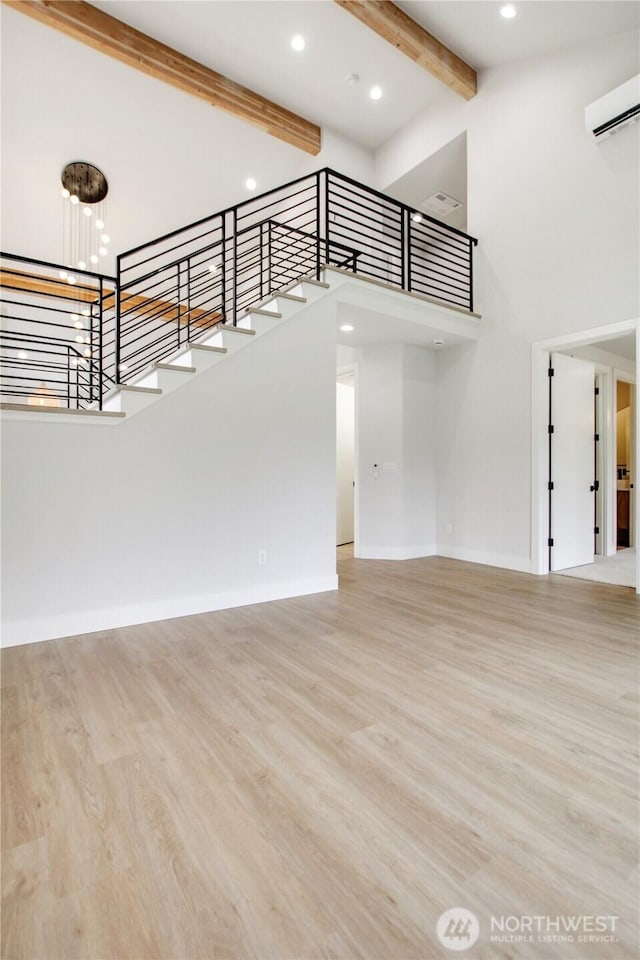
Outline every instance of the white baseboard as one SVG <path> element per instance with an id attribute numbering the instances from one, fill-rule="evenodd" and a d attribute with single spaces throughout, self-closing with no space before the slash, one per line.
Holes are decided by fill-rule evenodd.
<path id="1" fill-rule="evenodd" d="M 359 559 L 401 560 L 422 558 L 432 556 L 436 554 L 436 547 L 432 545 L 428 546 L 402 547 L 359 547 L 356 552 L 354 547 L 354 556 Z"/>
<path id="2" fill-rule="evenodd" d="M 331 591 L 339 589 L 337 574 L 325 577 L 304 579 L 275 584 L 257 585 L 243 589 L 219 593 L 160 600 L 156 602 L 86 611 L 77 611 L 49 617 L 40 617 L 5 623 L 2 627 L 2 647 L 7 647 L 114 629 L 146 623 L 254 604 Z"/>
<path id="3" fill-rule="evenodd" d="M 516 557 L 479 550 L 447 545 L 439 545 L 435 551 L 438 556 L 497 567 L 527 573 L 531 572 L 531 562 L 529 558 Z"/>

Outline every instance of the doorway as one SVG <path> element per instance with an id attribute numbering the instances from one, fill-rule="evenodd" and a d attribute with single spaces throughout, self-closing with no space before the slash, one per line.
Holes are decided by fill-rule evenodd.
<path id="1" fill-rule="evenodd" d="M 544 575 L 551 571 L 550 519 L 553 514 L 551 480 L 549 472 L 549 453 L 552 443 L 549 416 L 550 381 L 549 376 L 551 354 L 560 353 L 592 362 L 596 386 L 600 387 L 600 399 L 593 400 L 594 379 L 591 379 L 591 398 L 589 418 L 601 439 L 598 451 L 590 450 L 590 486 L 599 479 L 601 491 L 592 492 L 588 507 L 583 502 L 581 513 L 589 517 L 591 540 L 588 549 L 585 535 L 583 550 L 589 554 L 582 569 L 584 578 L 604 580 L 601 567 L 616 559 L 617 454 L 616 443 L 616 380 L 637 381 L 639 320 L 630 320 L 535 343 L 532 348 L 532 471 L 531 479 L 532 529 L 531 572 Z M 629 496 L 629 542 L 637 544 L 639 539 L 639 515 L 631 492 Z M 640 422 L 631 405 L 629 417 L 633 457 L 639 449 Z M 631 572 L 627 571 L 624 582 L 635 587 L 640 595 L 640 565 L 635 562 L 634 549 L 627 551 L 633 563 Z M 575 503 L 565 496 L 570 511 L 563 522 L 570 522 Z M 634 471 L 632 466 L 629 476 L 629 490 L 633 491 Z M 599 527 L 599 540 L 594 533 L 594 527 Z M 585 447 L 584 458 L 585 465 L 587 456 Z"/>
<path id="2" fill-rule="evenodd" d="M 634 528 L 635 500 L 635 446 L 634 442 L 635 412 L 635 385 L 619 377 L 616 381 L 616 415 L 615 419 L 616 451 L 616 546 L 618 550 L 635 547 Z"/>
<path id="3" fill-rule="evenodd" d="M 354 484 L 355 472 L 355 373 L 351 371 L 338 376 L 336 387 L 336 545 L 340 546 L 354 542 L 355 536 Z"/>

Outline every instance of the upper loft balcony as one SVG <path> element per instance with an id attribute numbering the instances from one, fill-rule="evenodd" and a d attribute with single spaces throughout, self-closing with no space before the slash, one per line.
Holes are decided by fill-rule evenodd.
<path id="1" fill-rule="evenodd" d="M 9 254 L 2 254 L 1 387 L 3 402 L 58 409 L 102 410 L 106 398 L 121 385 L 133 385 L 194 342 L 204 343 L 221 329 L 245 325 L 246 315 L 268 305 L 277 294 L 290 293 L 302 279 L 329 280 L 345 301 L 367 310 L 387 326 L 387 341 L 394 340 L 394 321 L 401 341 L 400 324 L 422 323 L 425 330 L 448 330 L 457 339 L 474 339 L 478 316 L 473 311 L 473 237 L 327 167 L 118 255 L 116 277 L 75 270 L 72 284 L 64 267 Z"/>

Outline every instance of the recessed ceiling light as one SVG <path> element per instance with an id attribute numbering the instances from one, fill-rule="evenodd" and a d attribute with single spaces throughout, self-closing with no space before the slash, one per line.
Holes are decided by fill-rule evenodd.
<path id="1" fill-rule="evenodd" d="M 217 266 L 215 262 L 212 262 L 208 264 L 208 271 L 213 274 L 214 272 L 215 274 L 217 270 Z"/>
<path id="2" fill-rule="evenodd" d="M 516 9 L 512 4 L 508 3 L 501 7 L 500 12 L 503 18 L 507 19 L 511 19 L 515 17 L 517 13 Z"/>
<path id="3" fill-rule="evenodd" d="M 344 332 L 351 332 L 354 330 L 354 326 L 350 324 L 347 323 L 340 326 L 340 330 Z"/>
<path id="4" fill-rule="evenodd" d="M 359 81 L 359 75 L 355 73 L 351 73 L 345 77 L 345 81 L 347 85 L 352 86 L 356 85 Z"/>
<path id="5" fill-rule="evenodd" d="M 444 340 L 440 338 L 436 338 L 435 340 L 434 338 L 433 345 L 436 346 L 441 346 L 443 345 L 445 341 Z"/>
<path id="6" fill-rule="evenodd" d="M 256 188 L 257 184 L 255 179 L 251 177 L 250 177 L 246 179 L 245 183 L 246 189 L 250 190 L 254 190 Z"/>
<path id="7" fill-rule="evenodd" d="M 417 212 L 413 214 L 412 218 L 413 222 L 417 223 L 421 223 L 423 219 L 423 215 L 421 213 Z"/>
<path id="8" fill-rule="evenodd" d="M 25 350 L 22 350 L 18 351 L 17 355 L 19 359 L 26 359 L 28 358 L 28 354 Z"/>
<path id="9" fill-rule="evenodd" d="M 381 86 L 375 85 L 369 90 L 369 95 L 372 100 L 379 100 L 382 96 L 382 91 Z"/>
<path id="10" fill-rule="evenodd" d="M 295 51 L 299 52 L 305 49 L 306 43 L 304 37 L 300 34 L 296 34 L 291 38 L 290 43 L 291 48 Z"/>

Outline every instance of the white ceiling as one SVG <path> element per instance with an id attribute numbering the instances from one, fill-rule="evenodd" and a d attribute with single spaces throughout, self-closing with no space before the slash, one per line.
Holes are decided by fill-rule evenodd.
<path id="1" fill-rule="evenodd" d="M 100 0 L 93 4 L 147 34 L 324 127 L 330 127 L 364 147 L 375 149 L 442 92 L 440 83 L 330 0 L 221 0 L 214 2 L 191 0 Z M 308 44 L 301 54 L 290 50 L 290 37 L 300 32 Z M 367 92 L 376 83 L 384 89 L 384 98 L 374 103 Z M 350 87 L 345 77 L 357 73 L 360 81 Z"/>
<path id="2" fill-rule="evenodd" d="M 437 312 L 425 310 L 420 322 L 364 307 L 349 303 L 338 303 L 337 340 L 339 344 L 355 348 L 368 345 L 400 343 L 438 350 L 470 342 L 470 338 L 445 328 L 446 322 L 437 322 Z M 339 328 L 344 324 L 350 324 L 354 327 L 353 331 L 345 332 Z M 442 344 L 435 344 L 434 340 L 443 340 Z M 430 323 L 426 318 L 434 317 Z"/>
<path id="3" fill-rule="evenodd" d="M 632 332 L 612 340 L 600 341 L 593 345 L 597 348 L 627 359 L 635 362 L 636 356 L 635 332 Z"/>
<path id="4" fill-rule="evenodd" d="M 374 149 L 443 94 L 446 88 L 330 0 L 200 0 L 99 1 L 98 6 L 225 74 L 323 125 L 323 153 L 314 158 L 211 106 L 96 51 L 0 3 L 2 51 L 2 246 L 16 253 L 57 261 L 61 259 L 60 171 L 69 160 L 86 159 L 103 169 L 110 184 L 108 226 L 114 249 L 121 251 L 245 198 L 244 178 L 256 177 L 258 193 L 328 164 L 361 180 L 374 183 Z M 516 2 L 520 14 L 508 23 L 499 16 L 499 2 L 418 2 L 412 11 L 435 32 L 476 65 L 533 53 L 633 26 L 638 20 L 637 2 Z M 438 189 L 465 201 L 465 146 L 457 142 L 391 187 L 398 197 L 415 206 Z M 295 55 L 288 43 L 293 32 L 302 32 L 308 41 L 306 51 Z M 368 98 L 368 87 L 376 81 L 385 92 L 377 104 Z M 361 83 L 348 87 L 344 78 L 355 71 Z M 514 47 L 504 49 L 504 37 L 519 38 Z M 116 267 L 111 258 L 101 266 L 109 273 Z M 538 25 L 529 33 L 520 26 L 532 22 Z M 458 101 L 452 91 L 443 96 Z"/>
<path id="5" fill-rule="evenodd" d="M 444 86 L 331 0 L 128 0 L 97 0 L 93 5 L 324 127 L 329 126 L 365 148 L 376 149 L 443 92 Z M 550 52 L 582 41 L 637 27 L 640 23 L 640 5 L 632 0 L 548 2 L 536 0 L 517 1 L 518 16 L 509 22 L 499 15 L 500 3 L 487 0 L 433 2 L 429 0 L 407 0 L 399 5 L 474 67 L 481 69 Z M 308 45 L 302 54 L 291 51 L 288 40 L 295 32 L 305 36 Z M 367 94 L 373 83 L 382 86 L 385 95 L 376 103 Z M 345 81 L 348 75 L 356 73 L 360 82 L 350 87 Z"/>
<path id="6" fill-rule="evenodd" d="M 501 17 L 499 11 L 503 3 L 485 0 L 396 0 L 397 5 L 477 70 L 493 67 L 553 52 L 574 44 L 640 27 L 640 5 L 634 0 L 606 0 L 602 2 L 583 2 L 579 0 L 512 0 L 518 15 L 509 21 Z"/>

